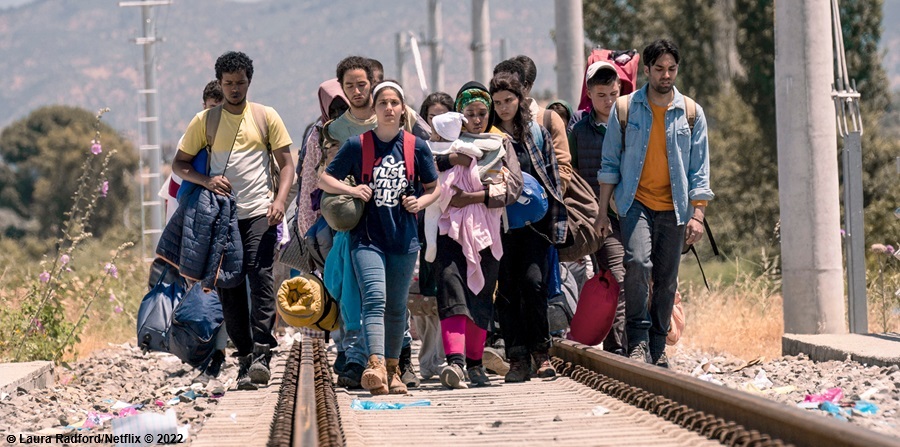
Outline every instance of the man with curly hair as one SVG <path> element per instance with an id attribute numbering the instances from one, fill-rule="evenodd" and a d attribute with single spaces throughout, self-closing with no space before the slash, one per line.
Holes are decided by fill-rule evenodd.
<path id="1" fill-rule="evenodd" d="M 236 203 L 238 223 L 243 251 L 243 280 L 236 288 L 219 288 L 227 332 L 238 350 L 240 365 L 236 388 L 253 390 L 268 383 L 270 376 L 269 363 L 271 351 L 278 344 L 272 332 L 275 319 L 275 295 L 273 269 L 278 225 L 284 217 L 286 202 L 294 177 L 294 166 L 289 151 L 292 141 L 280 116 L 274 109 L 249 102 L 247 96 L 254 70 L 252 61 L 245 53 L 232 51 L 219 56 L 215 64 L 216 78 L 224 91 L 225 100 L 222 105 L 198 113 L 189 125 L 173 163 L 173 169 L 178 175 L 219 195 L 233 197 Z M 195 156 L 206 146 L 210 147 L 208 176 L 197 171 L 190 165 Z M 219 117 L 215 135 L 207 135 L 207 121 L 208 117 Z M 278 176 L 273 175 L 271 165 L 273 157 L 277 165 Z M 214 141 L 211 146 L 208 137 Z"/>

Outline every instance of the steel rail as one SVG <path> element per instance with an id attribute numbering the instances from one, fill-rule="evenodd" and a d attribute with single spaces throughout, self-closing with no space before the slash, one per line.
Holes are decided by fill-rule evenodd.
<path id="1" fill-rule="evenodd" d="M 303 336 L 297 381 L 296 398 L 294 406 L 294 420 L 291 446 L 296 447 L 302 447 L 317 446 L 319 437 L 316 408 L 316 396 L 314 351 L 313 338 Z"/>
<path id="2" fill-rule="evenodd" d="M 761 433 L 775 440 L 798 446 L 858 446 L 862 447 L 891 446 L 896 447 L 900 444 L 898 440 L 854 425 L 827 418 L 743 392 L 708 383 L 695 378 L 613 355 L 597 349 L 568 340 L 554 339 L 551 355 L 606 377 L 643 390 L 718 419 L 724 419 L 730 425 L 740 424 L 747 430 Z"/>

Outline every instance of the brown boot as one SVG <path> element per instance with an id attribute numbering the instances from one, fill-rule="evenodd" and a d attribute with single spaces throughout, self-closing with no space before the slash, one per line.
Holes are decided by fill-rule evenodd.
<path id="1" fill-rule="evenodd" d="M 370 355 L 367 366 L 362 375 L 361 380 L 361 386 L 373 395 L 384 395 L 389 393 L 387 373 L 384 363 L 377 355 Z"/>
<path id="2" fill-rule="evenodd" d="M 530 380 L 531 366 L 531 358 L 527 353 L 524 348 L 517 347 L 509 350 L 509 370 L 505 376 L 505 382 L 510 383 L 522 382 Z"/>
<path id="3" fill-rule="evenodd" d="M 547 352 L 534 352 L 532 355 L 536 369 L 535 373 L 537 378 L 550 378 L 556 376 L 556 371 L 549 360 L 549 356 Z"/>
<path id="4" fill-rule="evenodd" d="M 402 381 L 399 366 L 399 359 L 395 358 L 388 358 L 386 361 L 387 374 L 389 386 L 389 394 L 407 394 L 408 390 L 406 384 Z"/>

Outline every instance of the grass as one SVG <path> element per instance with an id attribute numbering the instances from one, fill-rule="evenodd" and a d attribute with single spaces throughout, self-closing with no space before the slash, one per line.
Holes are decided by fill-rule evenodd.
<path id="1" fill-rule="evenodd" d="M 714 353 L 727 352 L 747 360 L 762 356 L 769 359 L 781 356 L 781 339 L 783 332 L 783 298 L 780 292 L 779 278 L 773 274 L 772 265 L 759 265 L 747 261 L 705 262 L 704 268 L 710 283 L 710 291 L 706 290 L 696 262 L 692 258 L 682 263 L 680 270 L 680 282 L 679 289 L 683 294 L 684 308 L 687 321 L 681 342 L 686 346 Z M 877 284 L 871 284 L 868 295 L 869 331 L 873 333 L 900 332 L 900 308 L 896 301 L 883 303 Z M 898 276 L 894 275 L 888 284 L 900 284 Z"/>

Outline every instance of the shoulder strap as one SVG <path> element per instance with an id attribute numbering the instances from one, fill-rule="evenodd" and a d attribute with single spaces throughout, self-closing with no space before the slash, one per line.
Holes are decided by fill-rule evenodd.
<path id="1" fill-rule="evenodd" d="M 552 119 L 550 113 L 556 113 L 549 109 L 545 109 L 544 111 L 543 120 L 543 125 L 546 129 L 550 130 Z"/>
<path id="2" fill-rule="evenodd" d="M 617 98 L 616 105 L 617 115 L 619 123 L 621 128 L 621 132 L 624 140 L 624 136 L 627 125 L 628 119 L 629 110 L 630 102 L 630 94 L 625 96 L 621 96 Z"/>
<path id="3" fill-rule="evenodd" d="M 403 131 L 403 154 L 406 171 L 406 175 L 409 185 L 413 183 L 415 176 L 415 149 L 416 137 L 410 132 Z"/>
<path id="4" fill-rule="evenodd" d="M 263 141 L 266 145 L 267 149 L 271 150 L 271 146 L 268 137 L 268 127 L 267 116 L 265 106 L 260 104 L 251 102 L 250 105 L 252 115 L 260 135 Z"/>
<path id="5" fill-rule="evenodd" d="M 207 111 L 206 122 L 206 137 L 209 148 L 212 148 L 220 121 L 223 105 L 219 105 L 214 107 L 213 107 Z"/>
<path id="6" fill-rule="evenodd" d="M 367 184 L 371 182 L 373 174 L 375 153 L 374 136 L 372 131 L 367 131 L 360 135 L 360 140 L 362 148 L 362 172 L 361 176 L 362 184 Z"/>
<path id="7" fill-rule="evenodd" d="M 685 105 L 685 111 L 691 132 L 692 134 L 696 118 L 696 104 L 694 100 L 688 96 L 684 95 Z"/>

